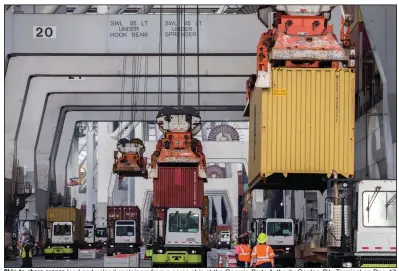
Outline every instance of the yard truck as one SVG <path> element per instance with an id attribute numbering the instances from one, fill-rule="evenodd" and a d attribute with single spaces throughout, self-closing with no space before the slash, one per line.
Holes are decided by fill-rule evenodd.
<path id="1" fill-rule="evenodd" d="M 85 236 L 85 215 L 81 210 L 71 207 L 58 207 L 54 208 L 49 208 L 46 210 L 47 232 L 48 239 L 44 251 L 45 259 L 68 257 L 74 259 L 78 259 L 78 250 L 84 248 Z"/>

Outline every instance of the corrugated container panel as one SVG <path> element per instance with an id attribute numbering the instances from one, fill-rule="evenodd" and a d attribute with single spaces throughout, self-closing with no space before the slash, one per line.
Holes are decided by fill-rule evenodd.
<path id="1" fill-rule="evenodd" d="M 136 222 L 136 236 L 138 241 L 141 242 L 141 214 L 140 210 L 138 206 L 108 206 L 107 209 L 107 219 L 109 231 L 108 231 L 112 237 L 114 234 L 114 225 L 117 220 L 135 220 Z"/>
<path id="2" fill-rule="evenodd" d="M 153 180 L 153 206 L 157 208 L 168 208 L 172 207 L 181 208 L 204 208 L 204 182 L 198 178 L 198 169 L 195 167 L 158 167 L 158 178 Z"/>
<path id="3" fill-rule="evenodd" d="M 216 232 L 220 233 L 222 231 L 227 231 L 231 230 L 231 226 L 229 225 L 217 225 L 216 228 Z"/>
<path id="4" fill-rule="evenodd" d="M 353 69 L 272 68 L 272 89 L 255 89 L 251 98 L 250 117 L 249 177 L 250 188 L 257 183 L 261 176 L 267 177 L 274 173 L 331 174 L 333 169 L 347 178 L 354 173 L 354 73 Z"/>
<path id="5" fill-rule="evenodd" d="M 85 234 L 85 227 L 86 217 L 86 213 L 85 209 L 83 212 L 83 210 L 79 210 L 80 220 L 80 227 L 79 232 L 80 236 L 79 237 L 79 241 L 80 239 L 82 243 L 84 242 Z"/>
<path id="6" fill-rule="evenodd" d="M 108 206 L 107 209 L 107 220 L 109 223 L 113 223 L 117 220 L 136 220 L 140 221 L 140 211 L 139 207 L 135 206 Z"/>
<path id="7" fill-rule="evenodd" d="M 56 208 L 48 208 L 46 211 L 46 218 L 47 222 L 74 222 L 80 219 L 79 214 L 80 210 L 75 208 L 69 207 L 58 207 Z"/>

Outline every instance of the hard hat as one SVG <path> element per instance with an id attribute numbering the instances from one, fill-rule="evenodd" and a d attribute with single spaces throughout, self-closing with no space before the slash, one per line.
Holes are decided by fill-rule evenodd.
<path id="1" fill-rule="evenodd" d="M 267 242 L 268 238 L 268 235 L 264 233 L 260 233 L 258 236 L 257 241 L 259 244 L 263 244 Z"/>

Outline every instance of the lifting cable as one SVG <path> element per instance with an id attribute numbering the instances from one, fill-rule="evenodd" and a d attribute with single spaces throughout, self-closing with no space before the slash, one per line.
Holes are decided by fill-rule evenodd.
<path id="1" fill-rule="evenodd" d="M 147 89 L 148 83 L 148 55 L 145 60 L 144 71 L 145 76 L 144 81 L 144 93 L 145 91 L 144 98 L 144 103 L 143 118 L 143 122 L 146 122 L 147 112 L 146 108 L 147 104 L 147 99 L 148 93 L 147 95 L 148 87 Z"/>
<path id="2" fill-rule="evenodd" d="M 186 8 L 184 4 L 183 9 L 183 14 L 182 18 L 183 24 L 181 34 L 182 32 L 183 38 L 182 46 L 183 48 L 183 60 L 182 58 L 183 66 L 183 76 L 184 74 L 183 81 L 183 90 L 182 103 L 184 106 L 184 102 L 186 87 L 186 47 L 186 22 Z"/>
<path id="3" fill-rule="evenodd" d="M 196 19 L 197 33 L 196 37 L 197 35 L 197 82 L 198 100 L 198 111 L 200 111 L 200 65 L 199 48 L 200 44 L 199 35 L 200 31 L 199 30 L 199 5 L 197 5 L 197 17 Z"/>
<path id="4" fill-rule="evenodd" d="M 125 87 L 126 79 L 125 75 L 126 73 L 126 56 L 124 56 L 123 61 L 121 85 L 121 91 L 120 106 L 119 125 L 118 129 L 119 131 L 118 140 L 120 139 L 122 132 L 123 114 L 124 96 Z"/>
<path id="5" fill-rule="evenodd" d="M 176 73 L 177 79 L 177 87 L 178 109 L 182 108 L 181 107 L 181 77 L 180 79 L 181 69 L 180 65 L 181 57 L 180 52 L 181 46 L 180 41 L 181 43 L 181 29 L 180 18 L 181 16 L 180 5 L 177 5 L 176 9 L 176 13 L 177 33 L 177 45 L 176 43 L 177 49 L 177 54 L 176 61 L 177 69 Z"/>
<path id="6" fill-rule="evenodd" d="M 138 61 L 134 63 L 132 63 L 132 66 L 133 74 L 137 76 L 133 77 L 132 86 L 131 106 L 131 118 L 132 124 L 135 122 L 137 113 L 137 103 L 139 99 L 140 94 L 136 92 L 140 91 L 140 82 L 141 76 L 140 78 L 142 56 L 138 56 Z M 132 131 L 131 135 L 134 132 Z"/>
<path id="7" fill-rule="evenodd" d="M 163 71 L 163 64 L 162 60 L 163 60 L 162 54 L 163 50 L 163 42 L 162 44 L 163 38 L 163 7 L 164 6 L 160 5 L 160 21 L 159 40 L 159 64 L 158 62 L 159 69 L 158 88 L 158 110 L 160 110 L 160 106 L 162 105 L 162 93 L 163 85 L 162 87 L 163 79 L 162 75 Z"/>

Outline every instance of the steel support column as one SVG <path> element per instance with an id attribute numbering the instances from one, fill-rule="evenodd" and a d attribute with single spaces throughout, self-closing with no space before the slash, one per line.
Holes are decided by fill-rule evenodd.
<path id="1" fill-rule="evenodd" d="M 94 189 L 94 173 L 93 171 L 95 163 L 95 134 L 93 124 L 92 122 L 89 122 L 87 132 L 87 157 L 86 180 L 86 194 L 87 198 L 86 203 L 87 207 L 86 214 L 86 221 L 93 221 L 93 204 L 95 204 L 95 199 L 96 197 Z"/>

